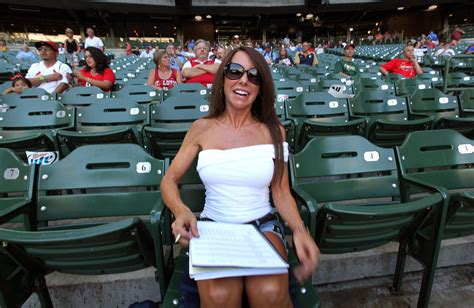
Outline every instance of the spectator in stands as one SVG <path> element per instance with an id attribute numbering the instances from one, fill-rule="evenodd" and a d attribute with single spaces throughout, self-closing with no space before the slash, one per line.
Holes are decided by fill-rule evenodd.
<path id="1" fill-rule="evenodd" d="M 154 62 L 156 66 L 153 70 L 151 70 L 148 77 L 147 84 L 159 90 L 163 90 L 167 91 L 173 88 L 177 84 L 182 82 L 182 78 L 180 72 L 176 69 L 171 67 L 171 58 L 167 52 L 160 51 L 156 54 L 154 58 Z"/>
<path id="2" fill-rule="evenodd" d="M 0 40 L 0 52 L 5 52 L 9 50 L 8 48 L 5 40 Z"/>
<path id="3" fill-rule="evenodd" d="M 210 42 L 200 39 L 194 43 L 194 51 L 195 57 L 188 60 L 183 66 L 182 72 L 182 76 L 186 78 L 186 83 L 200 83 L 207 88 L 211 88 L 213 83 L 214 77 L 220 65 L 221 61 L 217 59 L 213 60 L 208 59 L 209 49 L 210 51 Z"/>
<path id="4" fill-rule="evenodd" d="M 58 54 L 61 55 L 65 54 L 65 50 L 64 45 L 63 43 L 59 43 L 58 46 Z"/>
<path id="5" fill-rule="evenodd" d="M 174 44 L 170 43 L 166 45 L 166 49 L 165 50 L 168 55 L 170 58 L 170 66 L 180 72 L 181 72 L 182 66 L 183 68 L 184 57 L 178 55 L 175 47 Z"/>
<path id="6" fill-rule="evenodd" d="M 460 40 L 463 34 L 465 34 L 465 30 L 464 32 L 460 27 L 456 26 L 455 29 L 451 35 L 451 40 L 457 41 L 456 42 Z"/>
<path id="7" fill-rule="evenodd" d="M 131 46 L 130 42 L 127 41 L 125 47 L 125 52 L 127 56 L 131 55 L 132 53 L 132 44 Z"/>
<path id="8" fill-rule="evenodd" d="M 26 44 L 24 44 L 21 48 L 19 52 L 17 53 L 16 58 L 20 60 L 26 60 L 30 59 L 34 60 L 36 59 L 36 55 L 32 52 Z"/>
<path id="9" fill-rule="evenodd" d="M 101 39 L 100 38 L 95 36 L 94 31 L 93 29 L 89 27 L 89 28 L 86 29 L 87 36 L 85 40 L 84 47 L 84 49 L 87 49 L 89 47 L 94 47 L 99 49 L 102 51 L 104 51 L 104 45 Z"/>
<path id="10" fill-rule="evenodd" d="M 428 33 L 427 38 L 431 39 L 431 40 L 435 45 L 436 47 L 439 43 L 439 42 L 437 34 L 432 30 L 431 30 L 429 34 Z"/>
<path id="11" fill-rule="evenodd" d="M 446 42 L 444 42 L 441 44 L 441 48 L 439 49 L 435 52 L 435 56 L 439 57 L 440 56 L 448 57 L 453 56 L 456 54 L 454 50 L 451 47 L 450 49 L 450 44 Z"/>
<path id="12" fill-rule="evenodd" d="M 309 51 L 309 46 L 310 48 L 309 42 L 305 41 L 304 41 L 302 45 L 302 51 L 296 53 L 294 63 L 297 64 L 305 64 L 310 66 L 314 66 L 318 64 L 318 62 L 317 57 L 315 53 Z"/>
<path id="13" fill-rule="evenodd" d="M 464 52 L 464 54 L 474 54 L 474 44 L 470 44 L 466 49 Z"/>
<path id="14" fill-rule="evenodd" d="M 57 46 L 52 41 L 40 41 L 35 43 L 35 47 L 36 47 L 42 60 L 41 62 L 32 64 L 27 73 L 26 76 L 30 81 L 34 87 L 42 88 L 43 89 L 50 93 L 63 93 L 69 86 L 69 78 L 72 71 L 69 66 L 57 60 L 58 50 Z"/>
<path id="15" fill-rule="evenodd" d="M 65 55 L 66 57 L 66 63 L 70 65 L 73 69 L 78 63 L 78 56 L 77 56 L 81 49 L 79 44 L 74 37 L 74 33 L 72 29 L 70 28 L 66 28 L 65 32 L 67 37 L 65 41 L 66 51 Z"/>
<path id="16" fill-rule="evenodd" d="M 228 223 L 254 223 L 268 240 L 283 257 L 287 259 L 287 254 L 283 226 L 274 213 L 270 201 L 270 190 L 276 209 L 292 232 L 297 255 L 302 264 L 294 273 L 300 282 L 316 269 L 320 252 L 298 213 L 295 201 L 291 195 L 288 180 L 286 163 L 288 152 L 284 128 L 280 124 L 275 112 L 274 101 L 274 89 L 270 70 L 263 56 L 253 49 L 246 47 L 240 47 L 231 51 L 225 58 L 222 65 L 217 72 L 212 91 L 209 115 L 194 122 L 188 132 L 181 147 L 161 182 L 161 190 L 164 202 L 176 216 L 172 226 L 174 235 L 182 245 L 187 246 L 191 236 L 198 237 L 197 218 L 180 197 L 178 186 L 180 179 L 196 158 L 198 159 L 198 170 L 206 189 L 206 201 L 200 219 Z M 245 291 L 250 307 L 291 307 L 288 274 L 210 279 L 197 281 L 201 307 L 240 307 L 242 303 L 242 296 Z"/>
<path id="17" fill-rule="evenodd" d="M 10 93 L 15 93 L 20 94 L 25 90 L 32 87 L 32 83 L 28 79 L 24 77 L 20 74 L 18 74 L 13 77 L 12 82 L 12 87 L 5 89 L 3 93 L 1 94 L 4 96 Z"/>
<path id="18" fill-rule="evenodd" d="M 404 59 L 395 58 L 384 64 L 379 67 L 381 73 L 385 76 L 389 73 L 399 74 L 405 77 L 409 78 L 413 78 L 418 74 L 424 73 L 416 59 L 413 46 L 410 44 L 404 47 Z"/>
<path id="19" fill-rule="evenodd" d="M 218 58 L 221 62 L 223 60 L 227 53 L 227 49 L 225 47 L 221 46 L 219 46 L 217 50 L 217 60 Z"/>
<path id="20" fill-rule="evenodd" d="M 335 64 L 334 69 L 334 73 L 338 73 L 344 76 L 349 77 L 355 77 L 359 75 L 359 71 L 357 66 L 353 61 L 353 57 L 355 53 L 355 45 L 353 44 L 347 44 L 345 48 L 344 49 L 344 57 Z"/>
<path id="21" fill-rule="evenodd" d="M 144 48 L 146 49 L 142 51 L 139 57 L 142 58 L 153 58 L 154 56 L 154 52 L 152 48 L 150 48 L 152 47 L 148 45 Z"/>
<path id="22" fill-rule="evenodd" d="M 275 61 L 276 64 L 283 64 L 287 66 L 291 66 L 294 64 L 293 61 L 289 56 L 287 50 L 286 51 L 285 47 L 281 47 L 279 51 L 279 56 Z"/>
<path id="23" fill-rule="evenodd" d="M 436 48 L 436 44 L 433 42 L 431 38 L 427 37 L 426 39 L 426 43 L 425 44 L 426 48 L 430 49 L 434 49 Z"/>
<path id="24" fill-rule="evenodd" d="M 264 47 L 262 54 L 268 65 L 273 64 L 276 59 L 276 58 L 273 52 L 272 47 L 270 43 L 267 43 Z"/>
<path id="25" fill-rule="evenodd" d="M 89 47 L 85 49 L 85 67 L 79 71 L 74 74 L 78 81 L 81 86 L 93 86 L 97 87 L 106 92 L 111 91 L 115 82 L 115 74 L 109 66 L 109 60 L 105 54 L 99 49 L 94 47 Z"/>

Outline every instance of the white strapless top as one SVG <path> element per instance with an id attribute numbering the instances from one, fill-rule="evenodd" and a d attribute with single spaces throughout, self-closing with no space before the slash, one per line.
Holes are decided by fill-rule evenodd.
<path id="1" fill-rule="evenodd" d="M 204 150 L 199 153 L 197 167 L 198 172 L 206 190 L 206 196 L 205 205 L 201 217 L 208 218 L 218 222 L 239 223 L 245 223 L 259 218 L 271 212 L 270 195 L 269 187 L 274 173 L 274 162 L 275 154 L 273 144 L 261 144 L 257 145 L 222 150 L 214 149 Z M 288 145 L 285 141 L 283 144 L 284 160 L 288 161 Z"/>

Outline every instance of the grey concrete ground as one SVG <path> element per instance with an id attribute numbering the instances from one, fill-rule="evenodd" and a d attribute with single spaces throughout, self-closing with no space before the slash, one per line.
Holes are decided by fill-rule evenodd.
<path id="1" fill-rule="evenodd" d="M 403 295 L 393 295 L 389 292 L 388 288 L 391 284 L 392 277 L 388 276 L 379 278 L 364 279 L 316 286 L 320 294 L 322 308 L 331 308 L 335 307 L 340 308 L 346 307 L 357 308 L 395 308 L 416 307 L 421 279 L 421 272 L 406 273 L 402 289 Z M 437 269 L 431 297 L 429 308 L 470 308 L 474 307 L 474 264 Z"/>

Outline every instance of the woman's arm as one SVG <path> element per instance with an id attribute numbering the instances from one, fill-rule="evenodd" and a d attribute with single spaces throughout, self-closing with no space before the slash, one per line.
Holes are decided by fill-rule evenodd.
<path id="1" fill-rule="evenodd" d="M 295 271 L 296 278 L 301 282 L 312 274 L 316 270 L 319 260 L 319 250 L 306 227 L 298 212 L 296 202 L 292 196 L 290 190 L 288 178 L 288 171 L 287 166 L 285 163 L 283 176 L 280 182 L 275 184 L 271 187 L 273 201 L 280 215 L 283 219 L 287 223 L 293 234 L 293 241 L 297 255 L 301 264 Z M 283 140 L 286 140 L 284 129 L 281 127 Z"/>
<path id="2" fill-rule="evenodd" d="M 167 206 L 175 216 L 175 220 L 172 225 L 173 233 L 176 237 L 180 233 L 180 244 L 187 246 L 192 235 L 196 237 L 199 236 L 197 228 L 197 222 L 196 218 L 189 208 L 185 205 L 180 196 L 178 185 L 180 180 L 192 163 L 196 157 L 200 149 L 200 139 L 207 125 L 207 120 L 196 120 L 187 133 L 179 150 L 168 170 L 166 172 L 161 182 L 160 189 L 163 200 Z"/>
<path id="3" fill-rule="evenodd" d="M 182 79 L 181 73 L 178 71 L 176 71 L 176 77 L 177 83 L 181 83 L 183 82 Z"/>

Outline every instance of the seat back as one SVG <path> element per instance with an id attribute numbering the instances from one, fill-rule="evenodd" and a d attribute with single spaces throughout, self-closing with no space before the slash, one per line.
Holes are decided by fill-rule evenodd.
<path id="1" fill-rule="evenodd" d="M 432 88 L 432 85 L 430 81 L 426 81 L 421 79 L 411 78 L 407 78 L 409 79 L 402 79 L 397 81 L 395 86 L 396 90 L 396 94 L 399 96 L 406 96 L 404 95 L 410 96 L 417 90 L 421 90 L 429 88 Z"/>
<path id="2" fill-rule="evenodd" d="M 287 80 L 285 81 L 273 81 L 275 89 L 275 96 L 277 101 L 283 101 L 296 98 L 298 95 L 304 92 L 304 90 L 303 86 L 296 81 L 294 80 Z"/>
<path id="3" fill-rule="evenodd" d="M 53 95 L 52 95 L 43 89 L 39 88 L 30 88 L 25 90 L 20 94 L 15 93 L 11 93 L 3 97 L 3 102 L 11 106 L 16 106 L 19 104 L 24 103 L 26 100 L 29 101 L 33 100 L 34 102 L 41 101 L 53 100 L 54 99 Z"/>
<path id="4" fill-rule="evenodd" d="M 349 80 L 344 78 L 338 79 L 324 79 L 324 78 L 319 80 L 319 82 L 315 85 L 310 85 L 310 91 L 313 92 L 328 92 L 331 87 L 332 86 L 336 85 L 337 86 L 345 87 L 346 88 L 343 92 L 343 93 L 348 94 L 353 94 L 354 92 L 353 86 Z"/>
<path id="5" fill-rule="evenodd" d="M 161 102 L 162 98 L 162 91 L 159 91 L 149 86 L 141 84 L 139 85 L 127 85 L 122 88 L 117 92 L 113 92 L 111 96 L 115 98 L 121 98 L 125 100 L 134 102 L 138 104 L 147 104 L 153 102 Z"/>
<path id="6" fill-rule="evenodd" d="M 434 184 L 448 189 L 451 197 L 444 232 L 444 238 L 452 238 L 474 233 L 474 167 L 474 145 L 472 140 L 453 130 L 437 130 L 433 131 L 412 132 L 398 149 L 402 171 L 409 176 L 423 181 L 427 183 Z"/>
<path id="7" fill-rule="evenodd" d="M 209 108 L 209 104 L 205 97 L 200 95 L 177 95 L 168 97 L 162 104 L 151 106 L 151 121 L 150 125 L 153 127 L 180 126 L 186 125 L 188 126 L 195 120 L 207 115 Z"/>
<path id="8" fill-rule="evenodd" d="M 11 150 L 4 148 L 0 148 L 0 212 L 5 213 L 4 211 L 14 205 L 23 202 L 30 201 L 32 198 L 34 178 L 34 167 L 26 164 Z"/>
<path id="9" fill-rule="evenodd" d="M 433 116 L 437 120 L 443 117 L 450 116 L 458 117 L 459 111 L 458 102 L 456 97 L 452 95 L 445 94 L 439 90 L 434 88 L 432 89 L 416 90 L 413 95 L 409 99 L 409 109 L 411 113 L 416 113 L 427 114 Z"/>
<path id="10" fill-rule="evenodd" d="M 347 100 L 334 98 L 333 96 L 326 92 L 313 92 L 309 93 L 304 93 L 292 100 L 288 100 L 287 105 L 287 118 L 301 121 L 308 118 L 317 119 L 323 122 L 343 122 L 348 120 L 348 113 Z"/>
<path id="11" fill-rule="evenodd" d="M 149 215 L 159 197 L 159 185 L 164 172 L 164 162 L 152 157 L 136 144 L 104 144 L 100 145 L 87 145 L 78 148 L 66 157 L 58 162 L 48 166 L 42 166 L 39 171 L 38 194 L 38 222 L 48 222 L 58 220 L 96 217 Z"/>
<path id="12" fill-rule="evenodd" d="M 195 95 L 199 95 L 204 97 L 208 97 L 209 93 L 208 89 L 201 84 L 199 83 L 183 83 L 175 85 L 172 89 L 163 92 L 163 96 L 165 101 L 168 97 L 179 95 L 191 94 Z"/>
<path id="13" fill-rule="evenodd" d="M 370 124 L 376 119 L 407 120 L 408 115 L 406 103 L 406 99 L 403 97 L 398 97 L 386 91 L 374 91 L 370 90 L 368 91 L 362 91 L 358 93 L 352 101 L 349 106 L 352 117 L 353 116 L 365 117 Z"/>
<path id="14" fill-rule="evenodd" d="M 342 253 L 363 250 L 382 245 L 391 240 L 397 239 L 406 227 L 411 224 L 419 208 L 405 212 L 396 210 L 401 197 L 397 172 L 397 168 L 394 150 L 377 147 L 361 136 L 334 136 L 312 139 L 300 153 L 293 155 L 290 164 L 293 188 L 300 196 L 304 195 L 315 200 L 318 204 L 315 239 L 323 253 Z"/>
<path id="15" fill-rule="evenodd" d="M 64 93 L 58 94 L 58 100 L 63 104 L 67 106 L 85 106 L 93 104 L 98 101 L 104 98 L 108 97 L 108 93 L 104 93 L 100 88 L 96 87 L 75 87 L 70 89 Z"/>
<path id="16" fill-rule="evenodd" d="M 474 117 L 474 89 L 465 89 L 459 96 L 459 102 L 461 111 L 463 115 L 472 117 L 473 115 Z"/>

